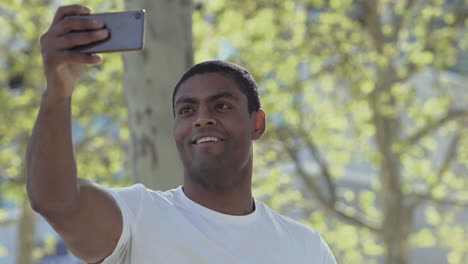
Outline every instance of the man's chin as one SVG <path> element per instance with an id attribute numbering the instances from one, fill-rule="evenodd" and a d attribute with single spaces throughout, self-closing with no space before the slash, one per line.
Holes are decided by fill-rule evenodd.
<path id="1" fill-rule="evenodd" d="M 194 168 L 198 171 L 207 173 L 212 172 L 216 172 L 214 171 L 221 170 L 226 169 L 226 168 L 223 164 L 222 160 L 214 158 L 203 158 L 205 159 L 194 160 L 196 161 L 192 164 L 192 168 Z"/>

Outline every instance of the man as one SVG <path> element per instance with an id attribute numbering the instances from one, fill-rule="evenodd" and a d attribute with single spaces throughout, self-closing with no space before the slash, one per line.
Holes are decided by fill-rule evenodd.
<path id="1" fill-rule="evenodd" d="M 174 89 L 173 104 L 175 122 L 174 137 L 184 168 L 184 186 L 164 192 L 149 190 L 140 184 L 118 189 L 105 189 L 77 177 L 71 134 L 71 101 L 75 84 L 83 65 L 99 63 L 101 59 L 98 55 L 71 52 L 69 48 L 106 38 L 108 33 L 101 22 L 67 17 L 73 15 L 86 15 L 91 12 L 87 7 L 74 5 L 59 8 L 48 32 L 42 36 L 41 41 L 47 88 L 43 95 L 41 106 L 27 152 L 28 180 L 27 188 L 32 207 L 46 218 L 63 239 L 74 254 L 88 263 L 241 263 L 300 263 L 331 264 L 336 263 L 330 249 L 316 231 L 279 214 L 251 196 L 252 158 L 252 141 L 260 138 L 265 130 L 265 112 L 261 109 L 255 81 L 246 70 L 236 65 L 220 61 L 207 62 L 196 65 L 186 72 Z"/>

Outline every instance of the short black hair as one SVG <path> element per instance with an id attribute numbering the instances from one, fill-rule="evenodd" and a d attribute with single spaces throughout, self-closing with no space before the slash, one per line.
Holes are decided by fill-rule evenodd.
<path id="1" fill-rule="evenodd" d="M 240 66 L 230 62 L 219 60 L 213 60 L 200 63 L 193 66 L 186 72 L 184 74 L 176 85 L 173 92 L 172 101 L 173 114 L 175 115 L 174 102 L 176 94 L 182 83 L 189 79 L 191 77 L 198 74 L 211 73 L 220 73 L 227 76 L 236 82 L 240 89 L 242 93 L 246 95 L 248 103 L 248 113 L 251 114 L 257 111 L 261 108 L 260 100 L 259 96 L 256 82 L 250 73 L 245 69 Z"/>

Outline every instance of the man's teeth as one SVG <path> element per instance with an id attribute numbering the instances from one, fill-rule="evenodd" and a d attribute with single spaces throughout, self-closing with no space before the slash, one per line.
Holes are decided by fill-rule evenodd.
<path id="1" fill-rule="evenodd" d="M 205 142 L 218 142 L 222 140 L 216 137 L 204 137 L 202 138 L 201 138 L 197 140 L 196 139 L 196 144 L 199 144 Z"/>

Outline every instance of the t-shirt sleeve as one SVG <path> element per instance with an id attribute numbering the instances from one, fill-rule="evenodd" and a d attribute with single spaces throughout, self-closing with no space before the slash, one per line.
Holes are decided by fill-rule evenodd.
<path id="1" fill-rule="evenodd" d="M 319 241 L 320 245 L 319 247 L 320 249 L 321 260 L 320 264 L 337 264 L 336 260 L 331 250 L 327 244 L 321 236 Z"/>
<path id="2" fill-rule="evenodd" d="M 311 227 L 306 228 L 311 232 L 304 232 L 306 235 L 306 241 L 305 243 L 306 247 L 305 249 L 308 254 L 307 259 L 311 259 L 312 261 L 307 263 L 316 264 L 337 264 L 336 260 L 331 250 L 319 232 Z"/>
<path id="3" fill-rule="evenodd" d="M 100 263 L 104 264 L 130 264 L 132 245 L 132 238 L 137 220 L 140 212 L 141 204 L 142 194 L 146 189 L 142 184 L 136 184 L 129 187 L 123 188 L 112 188 L 106 189 L 112 196 L 115 200 L 121 211 L 123 219 L 123 228 L 118 242 L 113 252 Z"/>

